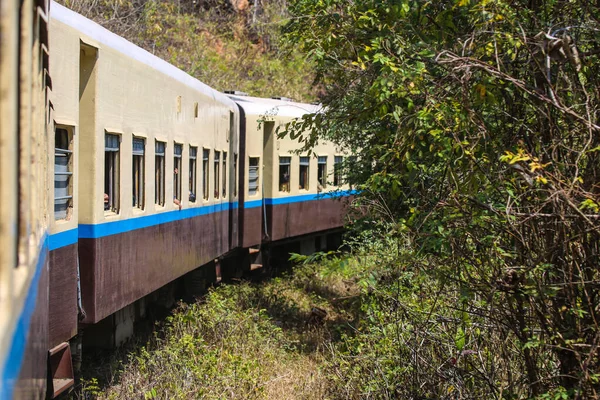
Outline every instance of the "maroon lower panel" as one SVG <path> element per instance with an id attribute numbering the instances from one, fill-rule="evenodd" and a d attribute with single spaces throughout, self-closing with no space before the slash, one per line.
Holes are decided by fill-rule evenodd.
<path id="1" fill-rule="evenodd" d="M 67 246 L 50 251 L 49 276 L 50 287 L 49 292 L 49 348 L 52 348 L 63 342 L 67 341 L 77 334 L 77 320 L 78 316 L 77 299 L 77 244 Z"/>
<path id="2" fill-rule="evenodd" d="M 83 306 L 86 313 L 85 323 L 95 323 L 192 270 L 215 259 L 229 250 L 229 234 L 228 229 L 229 211 L 191 218 L 95 239 L 79 239 L 80 272 Z"/>
<path id="3" fill-rule="evenodd" d="M 262 207 L 254 207 L 245 209 L 247 208 L 240 209 L 241 232 L 242 236 L 240 245 L 245 248 L 257 245 L 262 242 L 263 226 L 264 223 L 262 217 Z"/>
<path id="4" fill-rule="evenodd" d="M 239 235 L 240 237 L 239 228 L 239 210 L 240 209 L 236 208 L 229 211 L 229 219 L 230 223 L 229 230 L 230 240 L 229 247 L 233 249 L 239 246 Z"/>
<path id="5" fill-rule="evenodd" d="M 335 199 L 330 198 L 326 199 L 267 206 L 267 217 L 270 240 L 274 241 L 326 230 L 342 227 L 344 224 L 344 217 L 346 213 L 347 205 L 347 198 L 341 199 Z"/>
<path id="6" fill-rule="evenodd" d="M 25 351 L 18 382 L 16 383 L 13 398 L 20 399 L 40 399 L 45 397 L 46 391 L 48 347 L 48 285 L 49 281 L 48 264 L 47 257 L 40 273 L 37 291 L 36 304 L 30 322 Z"/>

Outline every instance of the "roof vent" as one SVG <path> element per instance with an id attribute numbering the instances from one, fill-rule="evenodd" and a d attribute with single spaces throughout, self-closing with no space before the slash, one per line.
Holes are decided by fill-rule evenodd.
<path id="1" fill-rule="evenodd" d="M 274 96 L 274 97 L 271 98 L 274 99 L 284 101 L 293 102 L 295 101 L 291 98 L 278 96 Z"/>
<path id="2" fill-rule="evenodd" d="M 234 90 L 225 90 L 224 93 L 226 94 L 240 96 L 248 96 L 248 93 L 240 91 Z"/>

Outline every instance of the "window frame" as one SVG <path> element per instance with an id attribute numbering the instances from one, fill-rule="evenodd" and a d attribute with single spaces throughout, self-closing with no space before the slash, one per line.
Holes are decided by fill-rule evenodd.
<path id="1" fill-rule="evenodd" d="M 189 150 L 189 192 L 191 193 L 189 196 L 189 201 L 192 203 L 196 203 L 198 198 L 197 187 L 197 159 L 198 147 L 189 145 Z M 195 195 L 194 196 L 194 200 L 191 199 L 191 194 Z"/>
<path id="2" fill-rule="evenodd" d="M 292 156 L 279 156 L 279 165 L 278 184 L 279 192 L 284 193 L 290 193 L 291 189 L 291 183 L 290 185 L 291 175 L 291 164 Z M 285 169 L 287 169 L 287 182 L 284 182 L 285 176 Z M 282 167 L 284 168 L 282 171 Z"/>
<path id="3" fill-rule="evenodd" d="M 166 178 L 165 180 L 167 141 L 155 140 L 155 166 L 154 170 L 155 176 L 155 204 L 161 207 L 164 207 L 166 203 L 165 200 L 165 190 Z M 164 145 L 163 146 L 162 151 L 159 151 L 160 144 Z"/>
<path id="4" fill-rule="evenodd" d="M 260 156 L 254 157 L 249 155 L 248 160 L 248 196 L 256 196 L 260 194 Z M 251 169 L 256 167 L 256 187 L 253 194 L 251 191 L 251 187 L 254 187 L 254 185 L 251 185 Z M 252 165 L 252 161 L 256 160 L 256 165 Z"/>
<path id="5" fill-rule="evenodd" d="M 146 198 L 145 193 L 145 180 L 146 176 L 145 171 L 145 165 L 146 139 L 143 137 L 133 135 L 132 140 L 132 192 L 133 208 L 143 210 L 145 209 L 145 202 Z M 136 150 L 136 141 L 141 142 L 142 144 L 142 150 Z M 136 171 L 137 173 L 137 181 L 136 178 Z"/>
<path id="6" fill-rule="evenodd" d="M 317 159 L 317 183 L 320 184 L 323 189 L 327 187 L 327 178 L 328 174 L 327 167 L 328 155 L 323 155 L 325 156 L 318 156 Z"/>
<path id="7" fill-rule="evenodd" d="M 310 188 L 310 156 L 299 156 L 299 190 L 303 190 L 308 191 Z M 305 169 L 304 185 L 302 184 L 303 180 L 302 173 L 303 175 L 303 169 Z"/>
<path id="8" fill-rule="evenodd" d="M 120 210 L 120 183 L 121 149 L 120 147 L 122 135 L 117 133 L 105 131 L 104 140 L 105 147 L 104 152 L 104 193 L 108 195 L 108 201 L 104 208 L 105 215 L 115 214 L 119 214 Z M 107 171 L 107 163 L 110 168 L 110 171 Z M 113 146 L 116 142 L 116 147 Z"/>
<path id="9" fill-rule="evenodd" d="M 54 148 L 55 152 L 54 171 L 54 193 L 53 197 L 54 211 L 54 221 L 69 221 L 73 211 L 74 203 L 74 191 L 73 187 L 74 183 L 74 154 L 73 150 L 74 132 L 74 127 L 65 125 L 60 125 L 56 124 L 54 129 L 55 139 Z M 64 180 L 66 183 L 66 195 L 62 196 L 57 196 L 57 176 L 65 176 Z M 57 132 L 60 130 L 66 132 L 66 147 L 59 147 L 57 144 Z M 66 204 L 64 212 L 64 217 L 57 217 L 56 206 L 57 208 L 57 200 L 66 200 Z M 66 158 L 66 162 L 64 163 L 65 171 L 57 172 L 57 156 Z"/>
<path id="10" fill-rule="evenodd" d="M 341 155 L 335 155 L 334 158 L 334 174 L 333 185 L 337 187 L 339 187 L 343 185 L 343 167 L 344 157 Z"/>
<path id="11" fill-rule="evenodd" d="M 183 152 L 183 144 L 175 142 L 174 141 L 173 160 L 173 199 L 178 199 L 181 203 L 182 199 L 182 170 L 183 158 L 182 160 Z M 177 169 L 178 173 L 174 173 L 175 169 Z"/>
<path id="12" fill-rule="evenodd" d="M 221 151 L 215 150 L 214 152 L 213 163 L 214 185 L 214 198 L 219 200 L 220 196 L 220 161 Z"/>
<path id="13" fill-rule="evenodd" d="M 210 154 L 211 152 L 209 148 L 203 148 L 202 170 L 203 182 L 203 200 L 207 202 L 210 198 Z"/>

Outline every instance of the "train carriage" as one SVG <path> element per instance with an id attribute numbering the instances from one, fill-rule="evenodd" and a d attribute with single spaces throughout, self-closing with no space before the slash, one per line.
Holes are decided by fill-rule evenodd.
<path id="1" fill-rule="evenodd" d="M 289 101 L 222 94 L 106 29 L 54 2 L 48 31 L 48 3 L 3 1 L 1 6 L 0 113 L 0 196 L 0 236 L 3 250 L 0 254 L 0 398 L 56 397 L 74 385 L 73 347 L 80 356 L 80 337 L 95 345 L 116 347 L 133 333 L 133 321 L 144 313 L 147 298 L 160 298 L 165 287 L 205 285 L 217 279 L 222 264 L 227 273 L 262 267 L 264 250 L 314 235 L 323 235 L 342 228 L 344 208 L 336 197 L 352 194 L 340 179 L 343 151 L 323 142 L 310 154 L 296 154 L 297 142 L 276 138 L 275 129 L 318 108 Z M 45 88 L 52 81 L 52 92 Z"/>
<path id="2" fill-rule="evenodd" d="M 344 225 L 345 205 L 339 199 L 349 196 L 353 193 L 341 177 L 342 165 L 346 152 L 329 142 L 321 141 L 310 153 L 296 154 L 300 144 L 289 136 L 278 138 L 276 131 L 283 128 L 286 124 L 307 114 L 319 112 L 319 106 L 291 101 L 286 99 L 269 99 L 231 94 L 230 96 L 240 106 L 242 124 L 241 128 L 242 146 L 240 153 L 244 160 L 244 169 L 241 179 L 245 186 L 240 204 L 240 229 L 243 246 L 253 246 L 265 241 L 274 242 L 340 228 Z"/>
<path id="3" fill-rule="evenodd" d="M 48 164 L 46 149 L 47 137 L 47 100 L 48 36 L 47 19 L 49 3 L 42 1 L 22 0 L 3 0 L 0 4 L 0 177 L 0 241 L 1 245 L 0 258 L 0 399 L 15 397 L 26 398 L 40 398 L 45 394 L 48 308 L 48 268 L 47 203 L 48 184 L 45 178 Z"/>
<path id="4" fill-rule="evenodd" d="M 96 323 L 180 276 L 226 253 L 237 244 L 228 230 L 236 230 L 235 215 L 229 211 L 236 208 L 233 165 L 238 153 L 238 140 L 235 105 L 231 100 L 169 64 L 62 6 L 55 3 L 51 22 L 53 61 L 51 73 L 57 89 L 53 92 L 56 135 L 67 135 L 72 159 L 69 192 L 55 198 L 55 214 L 53 220 L 53 234 L 65 239 L 63 243 L 54 243 L 53 254 L 77 241 L 79 247 L 68 253 L 78 253 L 83 323 Z M 68 276 L 74 276 L 72 257 L 57 255 L 56 260 L 68 260 L 50 268 L 63 276 L 62 268 L 69 268 Z M 67 311 L 57 300 L 51 307 L 73 315 L 73 305 Z M 52 291 L 66 293 L 60 286 L 53 286 Z M 72 292 L 75 287 L 71 279 L 66 290 Z M 64 340 L 66 334 L 53 341 Z"/>

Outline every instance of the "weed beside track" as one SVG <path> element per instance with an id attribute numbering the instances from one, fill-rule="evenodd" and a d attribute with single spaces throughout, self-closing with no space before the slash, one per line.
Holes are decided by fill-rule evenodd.
<path id="1" fill-rule="evenodd" d="M 153 331 L 107 359 L 102 367 L 85 371 L 82 383 L 82 397 L 94 397 L 110 399 L 137 398 L 152 399 L 228 398 L 325 399 L 331 388 L 325 369 L 332 344 L 345 333 L 351 333 L 359 313 L 358 300 L 360 292 L 355 280 L 351 279 L 350 264 L 336 260 L 315 265 L 298 266 L 294 271 L 264 282 L 243 282 L 231 285 L 227 284 L 211 289 L 205 296 L 190 304 L 180 303 L 164 321 L 156 324 Z"/>

